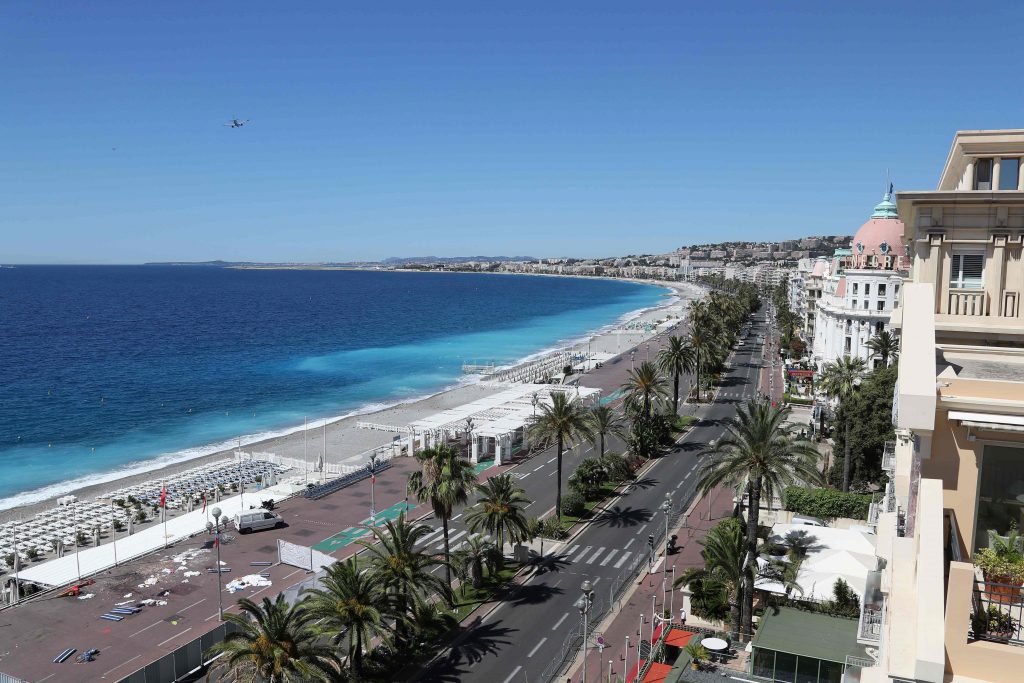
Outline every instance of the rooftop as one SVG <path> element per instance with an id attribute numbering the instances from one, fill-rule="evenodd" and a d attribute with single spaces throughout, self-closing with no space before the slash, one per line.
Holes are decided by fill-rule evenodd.
<path id="1" fill-rule="evenodd" d="M 847 656 L 865 657 L 865 649 L 857 643 L 858 620 L 841 618 L 819 613 L 784 607 L 780 608 L 768 607 L 752 642 L 753 647 L 794 654 L 832 662 L 844 663 Z"/>

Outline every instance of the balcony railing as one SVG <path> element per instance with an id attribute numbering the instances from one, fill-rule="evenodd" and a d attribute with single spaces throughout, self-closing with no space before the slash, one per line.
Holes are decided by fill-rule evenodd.
<path id="1" fill-rule="evenodd" d="M 987 298 L 987 293 L 983 290 L 963 290 L 949 289 L 948 310 L 949 315 L 960 316 L 982 317 L 988 315 Z"/>
<path id="2" fill-rule="evenodd" d="M 895 445 L 896 445 L 894 441 L 887 441 L 884 445 L 884 449 L 882 459 L 882 470 L 888 473 L 891 477 L 895 472 L 896 462 Z"/>
<path id="3" fill-rule="evenodd" d="M 985 581 L 976 581 L 973 592 L 970 639 L 1006 643 L 1018 646 L 1024 646 L 1024 632 L 1022 632 L 1022 618 L 1024 618 L 1024 586 Z"/>
<path id="4" fill-rule="evenodd" d="M 886 609 L 886 598 L 881 589 L 882 571 L 877 569 L 867 574 L 865 582 L 864 596 L 860 612 L 858 628 L 858 643 L 865 645 L 876 645 L 881 642 L 884 625 Z"/>

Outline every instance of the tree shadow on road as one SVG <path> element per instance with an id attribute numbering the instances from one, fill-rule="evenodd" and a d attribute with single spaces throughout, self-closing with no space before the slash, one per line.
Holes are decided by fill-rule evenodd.
<path id="1" fill-rule="evenodd" d="M 647 489 L 658 485 L 661 481 L 650 477 L 646 477 L 635 481 L 626 486 L 628 490 L 641 489 Z"/>
<path id="2" fill-rule="evenodd" d="M 550 599 L 554 596 L 564 593 L 563 589 L 553 586 L 549 586 L 542 584 L 520 586 L 508 596 L 503 596 L 503 598 L 515 606 L 540 604 Z"/>
<path id="3" fill-rule="evenodd" d="M 479 618 L 455 638 L 446 656 L 439 657 L 424 668 L 413 680 L 436 682 L 458 682 L 469 673 L 469 666 L 482 660 L 485 656 L 497 654 L 502 647 L 511 644 L 510 634 L 515 630 L 493 624 L 482 624 Z"/>
<path id="4" fill-rule="evenodd" d="M 531 550 L 529 558 L 526 563 L 526 566 L 531 568 L 534 573 L 543 573 L 548 572 L 557 573 L 563 568 L 569 565 L 568 555 L 564 554 L 550 554 L 543 556 Z"/>
<path id="5" fill-rule="evenodd" d="M 648 522 L 652 516 L 650 510 L 643 508 L 624 507 L 614 506 L 603 511 L 592 520 L 591 524 L 616 528 L 624 528 L 637 526 L 642 523 Z"/>

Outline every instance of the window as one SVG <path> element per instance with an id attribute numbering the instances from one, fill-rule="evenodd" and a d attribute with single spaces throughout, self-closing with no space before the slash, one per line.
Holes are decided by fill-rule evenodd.
<path id="1" fill-rule="evenodd" d="M 984 158 L 975 160 L 975 173 L 974 190 L 991 190 L 992 186 L 991 182 L 992 178 L 992 159 L 988 158 Z"/>
<path id="2" fill-rule="evenodd" d="M 894 296 L 898 296 L 900 290 L 900 286 L 899 284 L 895 284 L 894 289 Z"/>
<path id="3" fill-rule="evenodd" d="M 878 287 L 878 296 L 883 297 L 887 296 L 886 295 L 886 288 L 887 290 L 886 284 L 879 284 Z"/>
<path id="4" fill-rule="evenodd" d="M 870 295 L 870 284 L 865 282 L 864 293 L 865 297 Z"/>
<path id="5" fill-rule="evenodd" d="M 885 301 L 881 299 L 877 301 L 877 310 L 880 311 L 884 311 L 885 309 Z"/>
<path id="6" fill-rule="evenodd" d="M 844 349 L 846 354 L 849 354 L 851 351 L 851 338 L 846 336 L 845 340 L 845 344 Z"/>
<path id="7" fill-rule="evenodd" d="M 1000 173 L 999 190 L 1015 190 L 1018 188 L 1020 165 L 1020 158 L 1003 158 L 1000 162 Z"/>
<path id="8" fill-rule="evenodd" d="M 870 309 L 869 308 L 870 301 L 866 299 L 863 302 L 863 308 L 866 310 Z"/>
<path id="9" fill-rule="evenodd" d="M 881 334 L 884 330 L 884 322 L 882 321 L 878 321 L 875 325 L 875 333 L 876 335 Z"/>
<path id="10" fill-rule="evenodd" d="M 856 283 L 853 283 L 853 290 L 852 290 L 854 295 L 858 294 L 859 288 L 859 283 L 854 282 Z"/>
<path id="11" fill-rule="evenodd" d="M 977 510 L 977 523 L 974 544 L 976 550 L 989 546 L 989 531 L 1005 537 L 1013 527 L 1020 525 L 1024 508 L 1017 498 L 1024 495 L 1024 450 L 1006 446 L 997 446 L 985 445 L 982 457 L 979 478 Z"/>
<path id="12" fill-rule="evenodd" d="M 850 334 L 851 333 L 852 321 L 848 319 L 849 320 L 846 320 L 845 326 L 846 334 Z"/>
<path id="13" fill-rule="evenodd" d="M 980 253 L 957 253 L 952 256 L 950 275 L 950 287 L 960 289 L 981 289 L 983 284 L 984 255 Z"/>
<path id="14" fill-rule="evenodd" d="M 858 301 L 857 299 L 853 299 L 852 302 L 852 307 L 856 309 L 858 306 Z"/>

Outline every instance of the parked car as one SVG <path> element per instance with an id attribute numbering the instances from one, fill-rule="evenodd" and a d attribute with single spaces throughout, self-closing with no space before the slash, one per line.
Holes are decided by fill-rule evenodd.
<path id="1" fill-rule="evenodd" d="M 284 526 L 284 520 L 278 513 L 262 509 L 241 512 L 236 514 L 234 518 L 234 523 L 236 528 L 239 532 L 244 534 L 254 531 L 258 531 L 271 528 L 279 528 Z"/>

